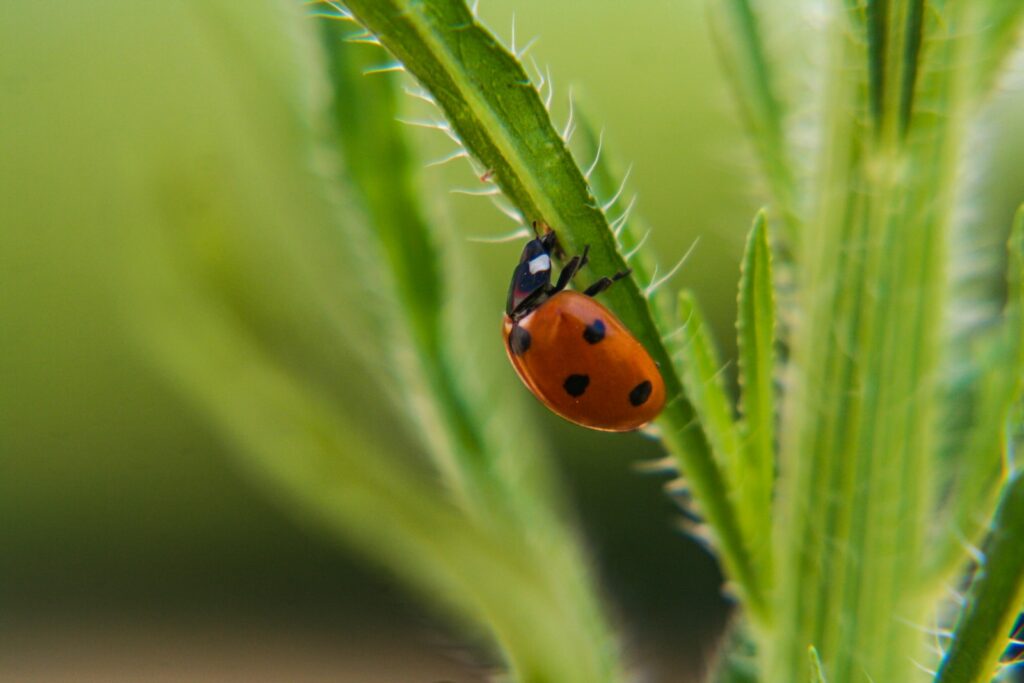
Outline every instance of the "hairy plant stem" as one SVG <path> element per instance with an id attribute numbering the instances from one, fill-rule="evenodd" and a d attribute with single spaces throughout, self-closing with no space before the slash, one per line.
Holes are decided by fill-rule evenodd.
<path id="1" fill-rule="evenodd" d="M 589 245 L 589 262 L 596 271 L 613 273 L 627 268 L 614 232 L 562 137 L 554 129 L 548 113 L 521 64 L 484 29 L 461 0 L 430 0 L 422 3 L 405 0 L 347 0 L 346 7 L 431 93 L 458 137 L 527 220 L 544 220 L 555 230 L 564 249 L 577 254 Z M 760 624 L 767 621 L 765 591 L 754 565 L 720 468 L 712 457 L 708 442 L 684 393 L 672 352 L 663 339 L 672 331 L 659 328 L 648 294 L 634 278 L 626 278 L 608 292 L 605 299 L 661 366 L 669 401 L 658 423 L 665 441 L 687 479 L 721 553 L 723 562 L 752 618 Z"/>
<path id="2" fill-rule="evenodd" d="M 775 544 L 781 554 L 776 597 L 777 632 L 769 646 L 766 681 L 807 680 L 806 645 L 817 646 L 829 682 L 912 680 L 919 638 L 901 619 L 926 622 L 919 582 L 931 484 L 932 427 L 936 413 L 935 373 L 941 337 L 941 313 L 947 298 L 944 269 L 963 107 L 957 88 L 959 70 L 938 68 L 958 44 L 948 39 L 935 48 L 929 93 L 947 108 L 949 116 L 908 131 L 903 118 L 919 67 L 908 68 L 901 57 L 918 49 L 908 44 L 920 38 L 905 32 L 910 2 L 871 3 L 866 17 L 867 44 L 852 37 L 852 15 L 833 17 L 834 48 L 814 212 L 799 258 L 799 299 L 805 318 L 794 332 L 782 431 L 781 467 L 787 473 L 779 499 Z"/>

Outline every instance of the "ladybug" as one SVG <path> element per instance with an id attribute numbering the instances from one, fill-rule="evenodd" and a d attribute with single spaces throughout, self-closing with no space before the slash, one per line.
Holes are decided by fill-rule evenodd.
<path id="1" fill-rule="evenodd" d="M 552 254 L 557 248 L 556 234 L 549 230 L 526 244 L 512 276 L 504 318 L 503 333 L 507 354 L 519 377 L 535 396 L 556 414 L 578 425 L 601 431 L 621 432 L 639 429 L 658 415 L 665 402 L 665 386 L 657 365 L 645 349 L 620 321 L 594 297 L 631 272 L 620 272 L 611 277 L 602 277 L 581 293 L 565 289 L 587 261 L 588 248 L 570 260 L 561 271 L 556 284 L 551 284 Z"/>

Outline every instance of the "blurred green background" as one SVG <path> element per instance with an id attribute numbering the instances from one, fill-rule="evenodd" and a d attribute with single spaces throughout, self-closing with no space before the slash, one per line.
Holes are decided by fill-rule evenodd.
<path id="1" fill-rule="evenodd" d="M 242 146 L 249 114 L 219 108 L 221 83 L 237 89 L 240 102 L 258 102 L 263 87 L 289 88 L 290 46 L 279 34 L 274 11 L 236 9 L 219 14 L 195 3 L 170 8 L 120 2 L 15 2 L 0 12 L 0 321 L 0 680 L 473 680 L 476 669 L 445 625 L 381 571 L 364 563 L 243 475 L 210 425 L 154 369 L 125 318 L 135 281 L 124 274 L 148 263 L 128 235 L 150 229 L 134 205 L 134 180 L 154 154 L 174 157 L 176 147 L 210 143 L 187 126 L 210 116 L 241 137 L 226 144 Z M 701 0 L 559 2 L 482 0 L 481 16 L 507 42 L 514 12 L 519 45 L 540 36 L 530 53 L 556 80 L 555 121 L 566 117 L 568 85 L 581 97 L 620 168 L 633 164 L 631 182 L 664 268 L 700 237 L 697 249 L 673 284 L 696 289 L 726 355 L 731 357 L 738 259 L 747 225 L 759 202 L 754 173 L 714 55 Z M 548 435 L 612 606 L 631 649 L 666 680 L 683 680 L 725 622 L 715 563 L 697 544 L 674 530 L 677 516 L 655 477 L 634 472 L 635 461 L 658 455 L 657 448 L 638 435 L 596 435 L 563 423 L 530 401 L 530 415 Z M 422 173 L 432 215 L 465 237 L 503 234 L 514 226 L 484 199 L 451 194 L 451 188 L 480 186 L 467 165 L 457 162 Z M 484 344 L 483 362 L 499 367 L 508 392 L 524 392 L 503 357 L 497 331 L 508 274 L 521 245 L 486 245 L 468 241 L 463 245 L 494 314 L 467 332 Z M 1024 184 L 1019 143 L 992 144 L 1000 171 L 982 183 L 989 213 L 1002 219 Z M 452 150 L 441 134 L 409 129 L 427 162 Z M 1010 101 L 988 117 L 1013 142 L 1017 107 Z M 255 67 L 273 81 L 247 80 Z M 264 163 L 258 153 L 240 163 Z"/>

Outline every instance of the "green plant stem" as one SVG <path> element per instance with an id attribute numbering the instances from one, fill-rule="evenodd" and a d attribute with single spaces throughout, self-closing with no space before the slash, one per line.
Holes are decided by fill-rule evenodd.
<path id="1" fill-rule="evenodd" d="M 920 646 L 913 633 L 892 616 L 924 621 L 925 601 L 919 571 L 932 485 L 933 426 L 936 407 L 934 380 L 941 337 L 941 314 L 947 298 L 944 268 L 959 144 L 966 105 L 954 67 L 959 42 L 949 37 L 959 24 L 952 11 L 944 17 L 947 34 L 931 34 L 935 46 L 917 72 L 929 104 L 948 112 L 939 123 L 912 116 L 905 138 L 901 131 L 899 94 L 908 75 L 902 59 L 915 37 L 904 34 L 907 2 L 873 3 L 864 22 L 850 26 L 851 15 L 833 18 L 833 48 L 814 218 L 800 257 L 799 297 L 806 316 L 793 334 L 793 355 L 784 412 L 782 468 L 790 474 L 781 493 L 775 539 L 781 552 L 777 598 L 779 638 L 769 656 L 768 680 L 806 680 L 806 643 L 815 643 L 831 683 L 910 680 L 914 675 L 911 663 Z"/>
<path id="2" fill-rule="evenodd" d="M 1017 473 L 1005 486 L 991 529 L 982 549 L 982 560 L 967 596 L 964 610 L 954 631 L 950 648 L 943 661 L 935 679 L 936 683 L 987 683 L 992 680 L 998 666 L 999 658 L 1006 647 L 1016 616 L 1024 606 L 1024 486 L 1024 475 Z"/>
<path id="3" fill-rule="evenodd" d="M 522 65 L 478 24 L 462 0 L 351 0 L 345 5 L 432 94 L 464 145 L 490 172 L 495 182 L 528 220 L 544 220 L 555 230 L 564 249 L 577 254 L 589 245 L 591 267 L 597 272 L 616 272 L 627 268 L 615 238 L 586 181 L 558 133 Z M 610 305 L 661 366 L 669 401 L 658 422 L 666 443 L 681 465 L 722 552 L 723 562 L 753 618 L 765 621 L 766 603 L 719 470 L 711 456 L 707 440 L 694 420 L 695 412 L 682 393 L 682 386 L 662 337 L 670 331 L 659 329 L 646 296 L 633 278 L 626 278 L 606 294 Z"/>
<path id="4" fill-rule="evenodd" d="M 493 180 L 529 221 L 545 221 L 558 235 L 561 244 L 568 253 L 578 253 L 589 245 L 589 261 L 593 272 L 612 273 L 627 269 L 609 224 L 560 134 L 556 131 L 545 108 L 522 65 L 480 25 L 462 0 L 356 0 L 345 3 L 352 13 L 429 90 L 467 150 L 488 170 Z M 633 279 L 625 279 L 605 293 L 608 303 L 663 367 L 670 367 L 670 360 L 641 289 Z M 679 395 L 682 385 L 672 373 L 664 373 L 669 399 Z"/>

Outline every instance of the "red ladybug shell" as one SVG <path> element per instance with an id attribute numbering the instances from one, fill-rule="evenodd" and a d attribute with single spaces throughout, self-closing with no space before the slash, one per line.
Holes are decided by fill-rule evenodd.
<path id="1" fill-rule="evenodd" d="M 516 322 L 507 314 L 504 319 L 504 335 L 506 350 L 513 366 L 524 383 L 549 409 L 567 420 L 592 429 L 616 432 L 635 430 L 649 422 L 659 414 L 665 401 L 665 387 L 658 368 L 645 349 L 610 311 L 591 297 L 572 291 L 561 291 Z"/>

